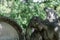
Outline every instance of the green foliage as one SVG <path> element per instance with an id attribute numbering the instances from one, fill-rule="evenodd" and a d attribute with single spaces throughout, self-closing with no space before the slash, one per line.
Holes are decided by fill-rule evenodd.
<path id="1" fill-rule="evenodd" d="M 0 15 L 9 17 L 17 21 L 17 22 L 22 28 L 22 29 L 26 28 L 29 22 L 33 15 L 34 16 L 38 16 L 44 20 L 46 18 L 46 14 L 44 10 L 45 7 L 49 7 L 54 8 L 56 6 L 57 7 L 56 10 L 58 15 L 60 16 L 59 12 L 60 14 L 60 0 L 46 0 L 47 2 L 38 3 L 37 1 L 37 3 L 31 2 L 28 3 L 20 2 L 20 0 L 9 0 L 7 3 L 7 0 L 5 2 L 1 3 L 0 4 Z M 49 1 L 49 2 L 48 3 L 48 1 Z"/>

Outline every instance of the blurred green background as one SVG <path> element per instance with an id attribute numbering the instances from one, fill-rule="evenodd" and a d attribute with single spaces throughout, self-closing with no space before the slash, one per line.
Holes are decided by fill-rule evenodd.
<path id="1" fill-rule="evenodd" d="M 44 10 L 45 7 L 49 7 L 54 8 L 56 7 L 56 12 L 58 15 L 59 17 L 60 15 L 60 0 L 34 0 L 36 1 L 32 0 L 0 0 L 0 14 L 1 16 L 5 16 L 10 18 L 16 20 L 17 22 L 24 31 L 27 26 L 29 22 L 33 15 L 34 16 L 38 16 L 44 20 L 46 18 L 46 14 Z M 37 1 L 38 1 L 38 2 L 37 3 Z"/>

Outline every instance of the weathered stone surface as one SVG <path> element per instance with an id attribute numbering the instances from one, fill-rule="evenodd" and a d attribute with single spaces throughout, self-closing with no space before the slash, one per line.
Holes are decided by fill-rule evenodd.
<path id="1" fill-rule="evenodd" d="M 10 25 L 6 23 L 2 22 L 0 22 L 0 40 L 19 40 L 19 37 L 17 31 Z"/>

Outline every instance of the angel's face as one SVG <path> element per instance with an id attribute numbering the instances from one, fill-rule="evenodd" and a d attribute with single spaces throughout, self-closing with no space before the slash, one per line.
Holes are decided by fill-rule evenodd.
<path id="1" fill-rule="evenodd" d="M 49 14 L 47 14 L 47 19 L 50 21 L 48 22 L 52 22 L 56 19 L 54 13 L 49 12 Z"/>
<path id="2" fill-rule="evenodd" d="M 57 16 L 54 10 L 50 8 L 46 8 L 48 9 L 45 9 L 47 16 L 47 20 L 48 18 L 49 22 L 53 22 L 57 17 Z"/>

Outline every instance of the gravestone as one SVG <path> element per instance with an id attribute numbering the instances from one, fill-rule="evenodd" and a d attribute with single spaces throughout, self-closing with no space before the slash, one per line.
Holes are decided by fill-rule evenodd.
<path id="1" fill-rule="evenodd" d="M 17 22 L 13 20 L 6 17 L 4 17 L 0 16 L 0 40 L 23 40 L 24 37 L 22 35 L 22 30 L 18 24 L 16 23 Z"/>

